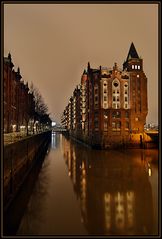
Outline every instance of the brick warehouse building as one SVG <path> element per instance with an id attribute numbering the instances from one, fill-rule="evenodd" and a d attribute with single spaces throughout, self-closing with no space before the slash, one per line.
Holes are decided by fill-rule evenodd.
<path id="1" fill-rule="evenodd" d="M 4 57 L 4 133 L 8 133 L 16 131 L 20 131 L 21 128 L 25 128 L 28 127 L 28 124 L 30 120 L 32 120 L 33 115 L 35 106 L 33 94 L 29 92 L 28 83 L 24 84 L 24 81 L 21 80 L 20 69 L 18 68 L 16 73 L 14 69 L 13 70 L 14 65 L 11 58 L 11 54 L 9 52 L 8 57 Z"/>
<path id="2" fill-rule="evenodd" d="M 92 69 L 89 62 L 88 64 L 87 71 L 85 69 L 81 78 L 81 84 L 73 92 L 80 91 L 77 95 L 77 98 L 75 92 L 70 99 L 69 103 L 63 113 L 62 118 L 62 124 L 69 132 L 69 134 L 93 146 L 97 146 L 103 148 L 125 145 L 140 145 L 143 143 L 144 133 L 144 125 L 146 122 L 146 117 L 148 112 L 147 95 L 147 79 L 143 69 L 143 60 L 139 57 L 137 52 L 133 43 L 132 43 L 129 50 L 127 58 L 123 65 L 123 70 L 119 69 L 116 63 L 114 65 L 112 69 L 100 66 L 98 69 Z M 75 105 L 76 99 L 79 104 Z M 80 119 L 81 120 L 76 122 L 76 119 Z"/>

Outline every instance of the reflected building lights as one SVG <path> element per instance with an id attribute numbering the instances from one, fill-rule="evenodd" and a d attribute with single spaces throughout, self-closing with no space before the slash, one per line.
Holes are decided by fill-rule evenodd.
<path id="1" fill-rule="evenodd" d="M 86 213 L 86 191 L 87 187 L 86 180 L 86 174 L 85 165 L 84 161 L 82 161 L 81 172 L 81 206 L 82 210 L 84 213 L 85 215 Z"/>
<path id="2" fill-rule="evenodd" d="M 56 148 L 56 133 L 54 132 L 52 133 L 51 142 L 51 148 L 54 149 Z"/>
<path id="3" fill-rule="evenodd" d="M 115 213 L 115 219 L 116 227 L 120 229 L 123 229 L 124 228 L 125 218 L 124 203 L 124 198 L 123 193 L 118 192 L 116 196 L 115 197 L 115 206 L 116 204 Z"/>
<path id="4" fill-rule="evenodd" d="M 73 183 L 76 184 L 76 155 L 74 149 L 73 152 Z"/>
<path id="5" fill-rule="evenodd" d="M 148 178 L 152 174 L 151 169 L 151 165 L 146 162 L 141 154 L 133 156 L 132 164 L 120 164 L 121 160 L 117 158 L 111 161 L 111 159 L 107 160 L 107 156 L 104 156 L 105 152 L 95 152 L 94 154 L 86 149 L 78 150 L 79 147 L 67 140 L 63 143 L 67 143 L 64 154 L 66 157 L 65 162 L 68 158 L 67 164 L 69 176 L 72 178 L 75 192 L 80 199 L 80 203 L 82 218 L 83 222 L 90 234 L 114 235 L 115 232 L 118 235 L 135 235 L 140 234 L 144 235 L 153 229 L 150 223 L 153 219 L 149 217 L 153 210 L 151 202 L 152 202 L 151 196 L 150 186 Z M 147 197 L 147 202 L 143 202 L 145 197 Z M 125 160 L 127 156 L 123 155 Z M 123 175 L 122 181 L 121 179 L 121 175 Z M 138 183 L 140 178 L 140 184 Z M 141 220 L 138 220 L 139 216 Z M 141 228 L 147 228 L 144 230 Z M 108 154 L 112 153 L 105 153 Z"/>
<path id="6" fill-rule="evenodd" d="M 105 218 L 105 224 L 106 230 L 109 230 L 111 226 L 111 209 L 110 202 L 111 204 L 110 199 L 111 199 L 110 197 L 110 193 L 105 193 L 104 196 L 104 204 Z"/>

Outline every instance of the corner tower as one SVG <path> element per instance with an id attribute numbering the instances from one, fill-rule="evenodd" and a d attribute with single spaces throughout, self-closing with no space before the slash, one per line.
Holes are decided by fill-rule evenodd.
<path id="1" fill-rule="evenodd" d="M 132 42 L 128 53 L 127 58 L 123 65 L 123 70 L 129 72 L 130 78 L 130 111 L 131 115 L 130 120 L 130 131 L 133 133 L 143 133 L 144 129 L 144 125 L 146 122 L 146 117 L 148 112 L 147 93 L 147 79 L 145 74 L 143 70 L 143 61 L 139 56 L 133 43 Z"/>

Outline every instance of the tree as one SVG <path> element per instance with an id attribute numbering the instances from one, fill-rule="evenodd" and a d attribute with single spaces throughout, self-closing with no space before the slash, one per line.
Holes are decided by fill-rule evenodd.
<path id="1" fill-rule="evenodd" d="M 35 105 L 34 120 L 34 126 L 36 122 L 37 121 L 38 121 L 38 125 L 36 123 L 36 132 L 38 129 L 39 126 L 39 130 L 40 128 L 42 120 L 42 117 L 45 115 L 47 115 L 48 109 L 47 105 L 46 105 L 42 96 L 40 92 L 33 84 L 34 83 L 31 83 L 30 90 L 30 92 L 32 92 L 34 96 Z M 34 127 L 33 128 L 33 134 L 34 132 Z"/>

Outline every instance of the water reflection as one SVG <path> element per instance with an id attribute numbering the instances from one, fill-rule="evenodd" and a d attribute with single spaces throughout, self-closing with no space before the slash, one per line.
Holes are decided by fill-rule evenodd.
<path id="1" fill-rule="evenodd" d="M 153 211 L 153 198 L 151 185 L 149 178 L 152 174 L 152 167 L 151 169 L 152 160 L 157 160 L 157 155 L 150 153 L 152 151 L 146 150 L 111 151 L 104 151 L 92 150 L 71 141 L 63 136 L 62 141 L 63 153 L 68 170 L 68 174 L 72 180 L 75 193 L 80 202 L 82 220 L 89 234 L 112 235 L 157 235 L 158 231 L 155 225 L 157 215 Z"/>
<path id="2" fill-rule="evenodd" d="M 55 149 L 59 147 L 58 146 L 60 142 L 60 134 L 56 132 L 52 132 L 51 139 L 51 149 Z"/>

